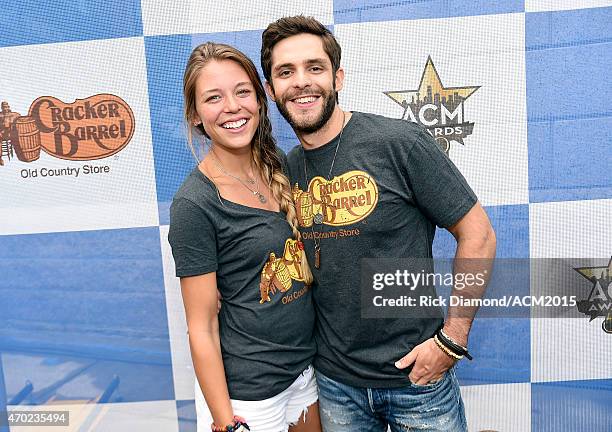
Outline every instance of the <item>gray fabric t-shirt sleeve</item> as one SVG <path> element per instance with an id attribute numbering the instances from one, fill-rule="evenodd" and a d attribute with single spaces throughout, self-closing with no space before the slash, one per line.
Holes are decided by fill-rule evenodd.
<path id="1" fill-rule="evenodd" d="M 448 228 L 460 220 L 474 205 L 477 201 L 477 197 L 455 165 L 437 145 L 431 136 L 425 132 L 421 132 L 417 136 L 406 157 L 405 167 L 407 174 L 407 180 L 414 194 L 414 199 L 421 210 L 439 227 Z"/>
<path id="2" fill-rule="evenodd" d="M 168 237 L 176 267 L 176 277 L 183 277 L 199 275 L 217 271 L 218 266 L 216 234 L 214 226 L 204 211 L 186 198 L 179 198 L 172 203 L 170 210 L 170 224 Z"/>

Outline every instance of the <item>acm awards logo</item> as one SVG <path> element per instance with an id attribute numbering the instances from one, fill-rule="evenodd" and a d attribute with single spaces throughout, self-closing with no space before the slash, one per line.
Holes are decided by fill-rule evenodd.
<path id="1" fill-rule="evenodd" d="M 12 111 L 8 102 L 2 102 L 0 117 L 0 134 L 1 140 L 0 167 L 16 157 L 20 162 L 31 163 L 38 160 L 42 151 L 53 157 L 73 161 L 86 161 L 100 159 L 113 155 L 126 147 L 134 134 L 135 124 L 134 115 L 129 105 L 120 97 L 110 94 L 97 94 L 84 99 L 78 99 L 71 103 L 65 103 L 55 97 L 47 96 L 39 97 L 31 104 L 28 114 L 24 116 Z M 52 170 L 48 170 L 49 176 L 53 175 Z M 30 173 L 39 171 L 27 169 Z M 45 168 L 41 168 L 41 172 L 47 172 Z M 73 170 L 78 168 L 68 168 L 64 170 Z"/>
<path id="2" fill-rule="evenodd" d="M 452 141 L 465 145 L 464 138 L 472 134 L 474 126 L 473 122 L 466 121 L 465 108 L 465 101 L 481 86 L 453 87 L 444 87 L 432 59 L 428 57 L 418 88 L 414 90 L 389 91 L 384 93 L 404 109 L 402 119 L 418 123 L 424 126 L 433 137 L 442 150 L 448 155 Z"/>
<path id="3" fill-rule="evenodd" d="M 607 266 L 583 267 L 573 269 L 590 282 L 591 289 L 588 298 L 577 302 L 578 311 L 588 316 L 592 322 L 596 317 L 605 317 L 602 323 L 602 329 L 605 333 L 612 334 L 612 257 Z"/>

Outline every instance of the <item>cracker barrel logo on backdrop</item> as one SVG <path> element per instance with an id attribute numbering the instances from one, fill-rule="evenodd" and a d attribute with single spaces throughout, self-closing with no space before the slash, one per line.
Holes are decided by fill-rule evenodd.
<path id="1" fill-rule="evenodd" d="M 309 227 L 316 223 L 321 223 L 332 226 L 341 226 L 356 223 L 366 218 L 374 209 L 378 201 L 378 188 L 372 177 L 363 171 L 353 170 L 336 177 L 329 181 L 322 177 L 314 177 L 310 182 L 307 191 L 300 190 L 297 184 L 293 187 L 293 197 L 296 207 L 299 222 L 301 227 Z"/>
<path id="2" fill-rule="evenodd" d="M 134 134 L 135 124 L 134 115 L 129 105 L 120 97 L 110 94 L 97 94 L 84 99 L 78 99 L 71 103 L 66 103 L 52 96 L 38 97 L 31 105 L 27 116 L 22 116 L 18 113 L 12 112 L 7 102 L 2 102 L 2 111 L 0 115 L 0 131 L 1 139 L 0 166 L 4 165 L 4 158 L 10 161 L 14 157 L 23 162 L 30 163 L 38 160 L 42 151 L 53 157 L 73 161 L 84 161 L 100 159 L 113 155 L 125 148 Z"/>
<path id="3" fill-rule="evenodd" d="M 384 93 L 404 109 L 402 119 L 422 124 L 434 138 L 440 148 L 448 154 L 452 140 L 464 146 L 463 139 L 472 134 L 474 123 L 465 120 L 465 101 L 481 86 L 451 87 L 444 87 L 432 60 L 428 56 L 418 89 L 414 90 L 389 91 Z"/>

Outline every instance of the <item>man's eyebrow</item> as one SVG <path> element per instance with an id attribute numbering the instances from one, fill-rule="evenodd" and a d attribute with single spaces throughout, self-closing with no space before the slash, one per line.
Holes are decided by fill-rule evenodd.
<path id="1" fill-rule="evenodd" d="M 325 59 L 323 58 L 317 58 L 313 59 L 310 59 L 304 62 L 309 65 L 314 64 L 323 64 L 325 63 Z"/>
<path id="2" fill-rule="evenodd" d="M 293 63 L 286 62 L 275 66 L 274 69 L 276 71 L 280 69 L 288 67 L 292 67 L 293 65 Z"/>
<path id="3" fill-rule="evenodd" d="M 320 64 L 324 64 L 326 59 L 322 58 L 316 58 L 312 59 L 308 59 L 303 62 L 305 65 Z M 294 67 L 295 63 L 287 62 L 274 66 L 274 71 L 285 68 L 290 67 Z"/>

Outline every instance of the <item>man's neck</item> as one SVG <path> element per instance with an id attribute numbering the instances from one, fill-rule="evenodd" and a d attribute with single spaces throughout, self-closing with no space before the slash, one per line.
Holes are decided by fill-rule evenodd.
<path id="1" fill-rule="evenodd" d="M 337 104 L 332 115 L 328 121 L 322 128 L 315 132 L 308 134 L 302 134 L 298 133 L 297 135 L 303 147 L 307 150 L 315 149 L 328 143 L 340 133 L 345 124 L 351 117 L 352 113 L 342 111 Z"/>

